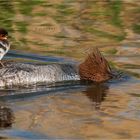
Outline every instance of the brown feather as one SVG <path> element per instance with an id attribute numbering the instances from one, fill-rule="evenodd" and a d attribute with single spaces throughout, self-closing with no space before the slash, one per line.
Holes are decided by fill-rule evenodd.
<path id="1" fill-rule="evenodd" d="M 92 53 L 88 55 L 87 59 L 82 63 L 79 66 L 79 70 L 80 78 L 85 80 L 89 80 L 97 82 L 100 82 L 105 81 L 111 78 L 111 69 L 108 63 L 108 62 L 100 52 L 98 49 L 99 48 L 94 48 L 93 52 Z"/>

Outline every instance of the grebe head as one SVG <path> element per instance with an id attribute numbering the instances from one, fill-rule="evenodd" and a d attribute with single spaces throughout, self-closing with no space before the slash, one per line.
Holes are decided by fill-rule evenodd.
<path id="1" fill-rule="evenodd" d="M 7 39 L 8 35 L 8 33 L 6 29 L 2 28 L 0 28 L 0 39 Z"/>
<path id="2" fill-rule="evenodd" d="M 112 78 L 111 69 L 107 61 L 102 54 L 101 54 L 97 48 L 96 47 L 90 55 L 89 54 L 86 60 L 82 63 L 79 66 L 79 72 L 81 80 L 88 80 L 96 82 L 102 82 Z"/>

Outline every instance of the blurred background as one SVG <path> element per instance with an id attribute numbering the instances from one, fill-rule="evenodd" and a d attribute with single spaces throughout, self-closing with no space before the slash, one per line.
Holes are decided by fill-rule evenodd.
<path id="1" fill-rule="evenodd" d="M 82 59 L 85 55 L 91 48 L 96 46 L 100 48 L 105 54 L 118 55 L 123 55 L 127 54 L 132 53 L 136 54 L 140 52 L 138 47 L 134 49 L 127 50 L 120 47 L 122 45 L 137 46 L 140 44 L 140 0 L 29 0 L 31 1 L 25 0 L 10 0 L 0 0 L 0 7 L 1 11 L 0 18 L 0 26 L 5 28 L 9 31 L 10 37 L 10 41 L 12 45 L 11 49 L 16 50 L 46 55 L 59 56 L 65 56 L 74 58 L 78 59 Z"/>
<path id="2" fill-rule="evenodd" d="M 118 68 L 121 72 L 116 80 L 100 84 L 76 85 L 76 83 L 71 83 L 71 85 L 57 86 L 53 86 L 47 89 L 47 85 L 39 87 L 35 85 L 24 89 L 24 87 L 20 89 L 17 87 L 9 89 L 0 90 L 0 139 L 44 139 L 55 140 L 62 139 L 71 140 L 116 139 L 140 139 L 140 46 L 140 0 L 0 0 L 0 26 L 6 28 L 9 32 L 9 40 L 11 43 L 11 50 L 5 58 L 10 58 L 15 61 L 17 60 L 36 62 L 40 64 L 51 62 L 67 63 L 71 60 L 78 62 L 84 60 L 87 54 L 90 53 L 93 47 L 98 47 L 105 56 L 112 67 Z"/>

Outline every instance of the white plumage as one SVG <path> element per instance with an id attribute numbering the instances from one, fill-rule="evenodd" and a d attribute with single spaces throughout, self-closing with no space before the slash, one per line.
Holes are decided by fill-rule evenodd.
<path id="1" fill-rule="evenodd" d="M 10 47 L 10 45 L 8 41 L 6 40 L 0 40 L 0 63 L 3 68 L 4 66 L 4 65 L 1 61 L 5 54 L 9 51 Z"/>
<path id="2" fill-rule="evenodd" d="M 2 59 L 7 52 L 9 51 L 10 47 L 10 45 L 7 40 L 0 40 L 0 60 L 2 60 Z"/>
<path id="3" fill-rule="evenodd" d="M 4 66 L 4 65 L 1 61 L 4 56 L 8 51 L 10 49 L 10 45 L 7 39 L 8 35 L 8 33 L 5 29 L 1 28 L 0 29 L 0 63 L 3 68 Z"/>

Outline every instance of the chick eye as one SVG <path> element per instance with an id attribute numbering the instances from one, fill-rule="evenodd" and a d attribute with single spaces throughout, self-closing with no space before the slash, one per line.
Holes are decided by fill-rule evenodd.
<path id="1" fill-rule="evenodd" d="M 101 61 L 103 61 L 103 58 L 101 56 Z"/>

